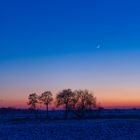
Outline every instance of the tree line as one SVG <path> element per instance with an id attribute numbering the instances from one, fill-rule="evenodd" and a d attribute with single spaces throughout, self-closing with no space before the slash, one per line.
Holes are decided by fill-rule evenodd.
<path id="1" fill-rule="evenodd" d="M 85 115 L 86 111 L 91 110 L 96 107 L 96 98 L 92 93 L 87 90 L 77 90 L 73 91 L 70 89 L 65 89 L 56 94 L 56 95 L 55 99 L 54 97 L 51 91 L 46 91 L 41 94 L 42 95 L 38 95 L 35 93 L 29 94 L 28 99 L 28 104 L 32 110 L 36 110 L 37 108 L 37 104 L 43 104 L 45 106 L 46 110 L 46 114 L 47 120 L 49 117 L 49 105 L 55 100 L 56 104 L 56 108 L 60 106 L 63 107 L 64 111 L 64 116 L 66 120 L 70 111 L 74 113 L 77 116 L 81 118 L 83 118 Z"/>

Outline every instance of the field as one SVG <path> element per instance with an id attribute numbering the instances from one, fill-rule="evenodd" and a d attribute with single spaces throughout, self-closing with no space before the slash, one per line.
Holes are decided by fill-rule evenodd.
<path id="1" fill-rule="evenodd" d="M 33 114 L 28 110 L 6 109 L 0 109 L 0 140 L 56 140 L 140 140 L 140 110 L 138 109 L 127 109 L 129 110 L 123 109 L 108 109 L 110 110 L 105 109 L 100 111 L 95 112 L 97 111 L 89 112 L 92 117 L 92 118 L 81 119 L 75 118 L 71 113 L 69 116 L 68 120 L 63 119 L 64 113 L 65 112 L 61 111 L 50 111 L 49 114 L 51 118 L 49 119 L 51 120 L 46 120 L 45 115 L 46 117 L 46 113 L 47 112 L 43 111 L 38 112 L 38 118 L 35 118 L 35 114 Z"/>
<path id="2" fill-rule="evenodd" d="M 50 140 L 139 140 L 140 138 L 140 120 L 136 119 L 95 119 L 91 120 L 53 120 L 42 122 L 37 121 L 35 122 L 16 122 L 1 123 L 0 126 L 0 140 L 45 140 L 43 139 Z"/>

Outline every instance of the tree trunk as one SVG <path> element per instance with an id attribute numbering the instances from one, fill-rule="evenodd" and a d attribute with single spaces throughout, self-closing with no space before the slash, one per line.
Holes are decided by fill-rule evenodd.
<path id="1" fill-rule="evenodd" d="M 68 115 L 68 104 L 66 104 L 65 109 L 65 119 L 67 119 Z"/>
<path id="2" fill-rule="evenodd" d="M 46 106 L 46 117 L 48 120 L 48 103 Z"/>

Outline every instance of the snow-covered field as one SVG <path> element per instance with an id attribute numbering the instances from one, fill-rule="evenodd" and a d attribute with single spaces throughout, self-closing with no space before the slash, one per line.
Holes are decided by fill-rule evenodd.
<path id="1" fill-rule="evenodd" d="M 21 122 L 15 123 L 17 122 L 0 123 L 0 140 L 140 140 L 140 120 L 136 119 L 93 119 L 91 120 L 53 120 L 41 122 Z"/>

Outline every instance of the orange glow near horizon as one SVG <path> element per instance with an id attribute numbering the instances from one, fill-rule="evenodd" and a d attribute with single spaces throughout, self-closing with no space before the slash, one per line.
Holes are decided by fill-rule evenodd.
<path id="1" fill-rule="evenodd" d="M 101 107 L 109 108 L 113 108 L 118 107 L 120 108 L 127 107 L 125 108 L 129 107 L 127 108 L 132 107 L 140 107 L 140 104 L 138 100 L 134 101 L 114 101 L 102 100 L 104 101 L 100 101 L 100 102 L 96 104 L 99 105 L 99 103 Z M 28 104 L 27 106 L 27 101 L 22 100 L 20 101 L 14 100 L 10 101 L 12 100 L 9 101 L 4 103 L 0 103 L 0 107 L 5 107 L 20 108 L 29 108 Z M 42 104 L 41 107 L 40 106 L 39 104 L 37 108 L 43 108 L 44 108 Z M 52 105 L 54 104 L 50 105 L 50 108 L 54 108 L 56 107 Z"/>
<path id="2" fill-rule="evenodd" d="M 112 97 L 109 98 L 105 97 L 100 97 L 96 96 L 97 98 L 97 106 L 99 105 L 106 108 L 114 108 L 116 107 L 121 108 L 125 107 L 123 108 L 136 107 L 140 107 L 140 103 L 139 100 L 140 102 L 139 98 L 116 98 L 116 100 L 114 96 L 114 98 Z M 6 107 L 21 108 L 29 108 L 28 104 L 27 106 L 28 98 L 28 97 L 25 99 L 26 98 L 22 99 L 17 99 L 11 98 L 13 99 L 8 98 L 10 99 L 5 99 L 0 102 L 0 107 Z M 54 104 L 56 103 L 52 103 L 50 106 L 51 109 L 56 107 L 55 106 Z M 39 105 L 38 103 L 37 108 L 43 108 L 43 105 Z"/>
<path id="3" fill-rule="evenodd" d="M 128 87 L 124 88 L 108 87 L 109 88 L 104 87 L 102 88 L 89 89 L 89 91 L 92 91 L 96 97 L 97 99 L 97 105 L 99 105 L 99 104 L 103 107 L 107 108 L 124 107 L 140 107 L 140 94 L 139 96 L 140 90 L 137 88 L 132 88 Z M 46 90 L 46 88 L 40 89 L 42 88 L 38 88 L 35 90 L 29 89 L 15 88 L 13 89 L 7 89 L 2 91 L 3 93 L 7 93 L 7 96 L 3 94 L 0 99 L 0 107 L 9 107 L 24 108 L 28 108 L 27 101 L 28 103 L 28 95 L 36 91 L 37 94 L 39 94 Z M 47 89 L 53 92 L 54 98 L 57 93 L 63 89 L 57 88 L 56 89 L 58 90 L 55 90 Z M 55 108 L 55 105 L 52 103 L 53 104 L 49 107 L 51 108 Z M 43 107 L 43 105 L 38 105 L 38 108 Z"/>

